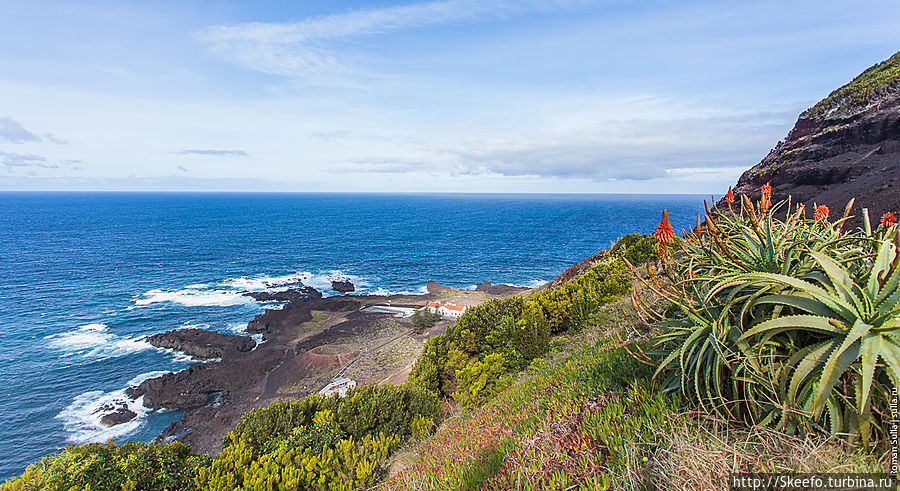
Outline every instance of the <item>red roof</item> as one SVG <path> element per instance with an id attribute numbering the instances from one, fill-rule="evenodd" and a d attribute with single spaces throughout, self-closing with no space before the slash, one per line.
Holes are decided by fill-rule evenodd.
<path id="1" fill-rule="evenodd" d="M 464 307 L 450 304 L 445 304 L 447 305 L 444 305 L 447 309 L 457 311 L 463 311 L 464 309 Z"/>
<path id="2" fill-rule="evenodd" d="M 439 307 L 442 305 L 436 302 L 431 302 L 426 306 L 429 307 Z"/>

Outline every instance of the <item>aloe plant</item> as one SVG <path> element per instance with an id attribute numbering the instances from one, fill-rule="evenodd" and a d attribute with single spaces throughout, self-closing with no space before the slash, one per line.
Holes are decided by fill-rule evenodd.
<path id="1" fill-rule="evenodd" d="M 858 432 L 864 440 L 868 437 L 873 384 L 881 386 L 884 393 L 886 385 L 876 383 L 884 371 L 896 385 L 900 371 L 900 280 L 898 248 L 891 240 L 884 240 L 865 282 L 856 281 L 849 271 L 825 254 L 814 252 L 810 253 L 826 275 L 810 275 L 809 280 L 784 275 L 760 273 L 745 276 L 748 282 L 771 285 L 783 289 L 783 293 L 761 297 L 756 303 L 784 306 L 799 313 L 774 317 L 756 325 L 743 334 L 740 339 L 765 342 L 782 333 L 796 332 L 807 334 L 812 343 L 790 358 L 782 375 L 782 385 L 787 386 L 787 402 L 804 409 L 816 420 L 828 408 L 832 432 L 845 431 Z M 855 387 L 851 394 L 835 387 L 842 378 L 851 380 Z M 851 409 L 858 423 L 844 420 L 841 405 Z"/>
<path id="2" fill-rule="evenodd" d="M 808 220 L 801 206 L 792 211 L 789 200 L 772 206 L 766 199 L 755 205 L 744 196 L 740 210 L 708 210 L 704 221 L 699 217 L 696 229 L 682 234 L 681 253 L 664 263 L 671 283 L 664 288 L 656 281 L 644 282 L 676 307 L 652 323 L 657 330 L 654 351 L 639 357 L 658 366 L 654 379 L 661 381 L 665 390 L 678 390 L 685 396 L 725 417 L 740 417 L 753 424 L 778 426 L 789 431 L 819 431 L 854 434 L 866 442 L 873 431 L 883 437 L 889 381 L 897 382 L 900 366 L 900 235 L 894 243 L 886 238 L 896 235 L 895 217 L 885 215 L 875 231 L 864 209 L 862 230 L 844 230 L 854 201 L 849 202 L 841 219 L 829 223 L 827 208 L 819 206 L 812 220 Z"/>

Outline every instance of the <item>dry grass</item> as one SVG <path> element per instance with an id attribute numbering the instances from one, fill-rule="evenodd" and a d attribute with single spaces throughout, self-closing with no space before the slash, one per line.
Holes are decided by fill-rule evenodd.
<path id="1" fill-rule="evenodd" d="M 743 472 L 788 473 L 860 472 L 884 472 L 882 464 L 873 456 L 860 453 L 840 439 L 814 436 L 794 437 L 771 429 L 760 427 L 749 428 L 704 416 L 702 420 L 697 420 L 698 414 L 685 414 L 680 417 L 686 422 L 676 431 L 667 433 L 667 444 L 659 448 L 655 456 L 652 479 L 659 489 L 685 490 L 702 489 L 728 489 L 727 478 L 730 473 Z M 638 469 L 637 464 L 628 467 Z"/>

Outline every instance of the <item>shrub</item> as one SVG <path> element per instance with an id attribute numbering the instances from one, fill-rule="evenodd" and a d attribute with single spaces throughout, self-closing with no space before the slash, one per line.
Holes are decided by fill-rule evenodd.
<path id="1" fill-rule="evenodd" d="M 505 371 L 503 357 L 496 352 L 485 357 L 483 361 L 475 360 L 460 370 L 456 370 L 457 388 L 453 397 L 466 408 L 476 407 L 494 398 L 497 394 L 508 386 L 512 378 L 503 376 Z"/>
<path id="2" fill-rule="evenodd" d="M 492 300 L 468 309 L 452 328 L 444 334 L 430 339 L 411 372 L 409 382 L 433 393 L 454 398 L 458 391 L 458 371 L 476 363 L 484 362 L 487 356 L 497 354 L 503 362 L 504 371 L 522 370 L 534 359 L 549 351 L 551 335 L 582 328 L 592 322 L 600 306 L 614 300 L 629 291 L 631 285 L 627 267 L 615 258 L 611 258 L 558 288 L 539 292 L 526 299 L 519 296 Z M 472 398 L 463 395 L 467 401 L 484 401 L 483 397 Z"/>
<path id="3" fill-rule="evenodd" d="M 425 329 L 432 327 L 441 319 L 441 314 L 434 312 L 427 308 L 416 309 L 411 317 L 411 322 L 413 327 L 413 331 L 417 334 L 423 333 Z"/>
<path id="4" fill-rule="evenodd" d="M 772 426 L 790 432 L 851 433 L 866 443 L 872 436 L 884 438 L 889 389 L 900 370 L 900 306 L 900 272 L 897 268 L 900 251 L 891 238 L 896 235 L 896 226 L 871 229 L 867 216 L 863 231 L 843 231 L 844 218 L 832 224 L 820 213 L 815 220 L 806 220 L 802 209 L 787 212 L 781 220 L 774 215 L 783 204 L 770 208 L 765 201 L 756 206 L 745 198 L 740 214 L 723 210 L 707 215 L 705 230 L 689 234 L 683 241 L 683 255 L 670 265 L 672 286 L 666 289 L 647 283 L 678 308 L 655 325 L 662 331 L 656 342 L 655 362 L 660 364 L 655 376 L 663 381 L 665 390 L 677 390 L 695 402 L 729 417 L 741 417 L 755 424 Z"/>
<path id="5" fill-rule="evenodd" d="M 376 434 L 396 435 L 405 440 L 412 434 L 412 423 L 419 416 L 438 420 L 441 413 L 438 399 L 430 393 L 415 386 L 366 385 L 356 389 L 346 397 L 311 395 L 300 401 L 284 401 L 246 413 L 237 426 L 225 439 L 224 445 L 228 446 L 244 440 L 253 450 L 258 450 L 267 442 L 284 440 L 299 427 L 312 427 L 317 414 L 326 411 L 330 412 L 343 434 L 357 439 Z"/>
<path id="6" fill-rule="evenodd" d="M 208 463 L 208 458 L 192 452 L 189 446 L 178 442 L 165 444 L 128 442 L 121 445 L 111 442 L 68 446 L 62 452 L 44 457 L 28 467 L 22 475 L 11 479 L 0 486 L 3 491 L 34 490 L 106 489 L 139 490 L 187 490 L 198 489 L 194 481 L 197 470 Z"/>

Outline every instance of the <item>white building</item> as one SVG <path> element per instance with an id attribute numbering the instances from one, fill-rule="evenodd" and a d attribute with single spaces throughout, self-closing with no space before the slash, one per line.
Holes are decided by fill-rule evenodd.
<path id="1" fill-rule="evenodd" d="M 467 307 L 463 306 L 458 306 L 451 303 L 444 304 L 436 302 L 431 302 L 426 307 L 432 312 L 438 313 L 443 317 L 459 318 L 465 311 Z"/>
<path id="2" fill-rule="evenodd" d="M 319 394 L 326 396 L 337 394 L 341 397 L 346 396 L 347 392 L 357 387 L 357 382 L 345 377 L 336 377 L 333 381 L 320 391 Z"/>

